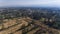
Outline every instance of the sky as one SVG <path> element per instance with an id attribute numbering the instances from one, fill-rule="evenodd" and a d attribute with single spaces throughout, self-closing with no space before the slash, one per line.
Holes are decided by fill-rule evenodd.
<path id="1" fill-rule="evenodd" d="M 42 6 L 55 7 L 60 7 L 60 0 L 0 0 L 0 7 L 9 6 L 25 6 L 23 7 L 28 6 L 28 7 L 31 6 Z"/>

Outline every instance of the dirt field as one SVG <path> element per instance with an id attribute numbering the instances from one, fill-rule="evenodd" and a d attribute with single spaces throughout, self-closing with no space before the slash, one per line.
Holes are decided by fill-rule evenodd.
<path id="1" fill-rule="evenodd" d="M 33 24 L 32 20 L 33 22 L 33 19 L 32 19 L 28 17 L 26 18 L 19 18 L 7 19 L 3 20 L 3 23 L 0 24 L 0 34 L 60 34 L 60 30 L 55 29 L 51 28 L 50 28 L 47 26 L 38 21 L 34 20 L 34 22 Z"/>

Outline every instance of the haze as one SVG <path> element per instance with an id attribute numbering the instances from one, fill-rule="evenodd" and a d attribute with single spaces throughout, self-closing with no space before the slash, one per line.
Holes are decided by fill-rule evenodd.
<path id="1" fill-rule="evenodd" d="M 27 7 L 32 6 L 42 6 L 55 7 L 60 7 L 60 0 L 0 0 L 0 7 L 9 6 L 25 6 L 23 7 L 29 6 Z"/>

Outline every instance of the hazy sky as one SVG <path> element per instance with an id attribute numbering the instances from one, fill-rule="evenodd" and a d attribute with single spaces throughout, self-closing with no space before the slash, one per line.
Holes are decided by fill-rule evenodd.
<path id="1" fill-rule="evenodd" d="M 60 0 L 0 0 L 0 7 L 7 6 L 52 6 L 55 7 L 53 6 L 60 7 Z"/>

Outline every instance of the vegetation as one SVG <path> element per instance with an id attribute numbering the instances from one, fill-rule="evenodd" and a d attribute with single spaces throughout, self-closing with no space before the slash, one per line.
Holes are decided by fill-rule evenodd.
<path id="1" fill-rule="evenodd" d="M 11 29 L 13 31 L 14 28 L 16 27 L 16 29 L 15 30 L 17 29 L 17 31 L 14 31 L 15 32 L 22 30 L 23 34 L 25 34 L 29 32 L 30 33 L 30 31 L 32 31 L 33 30 L 35 34 L 38 34 L 38 33 L 40 34 L 42 34 L 42 32 L 45 33 L 47 32 L 52 34 L 52 33 L 55 34 L 54 32 L 56 28 L 56 30 L 60 30 L 60 21 L 59 20 L 60 19 L 60 13 L 57 13 L 57 11 L 59 12 L 60 10 L 55 10 L 51 8 L 49 9 L 48 8 L 14 8 L 13 10 L 12 8 L 8 8 L 8 10 L 4 8 L 2 10 L 0 14 L 0 18 L 1 20 L 0 21 L 1 25 L 0 25 L 0 30 L 4 30 L 5 31 L 4 29 L 6 29 L 7 32 L 4 32 L 7 33 L 8 32 L 9 33 L 10 32 L 11 34 L 10 27 L 11 27 Z M 23 24 L 22 26 L 21 24 Z M 8 31 L 7 29 L 9 29 Z M 37 31 L 35 31 L 37 29 Z M 35 32 L 37 32 L 37 33 L 35 33 Z M 38 32 L 41 32 L 41 33 Z M 6 20 L 6 19 L 8 19 Z M 17 26 L 19 26 L 17 27 Z M 23 27 L 21 28 L 21 27 Z M 20 28 L 18 29 L 18 28 Z M 35 28 L 37 28 L 35 29 Z M 51 29 L 51 28 L 53 28 Z M 45 29 L 43 30 L 43 29 Z M 42 30 L 40 31 L 40 30 Z M 3 31 L 2 32 L 3 33 Z M 5 10 L 4 10 L 5 9 Z M 21 25 L 21 26 L 20 26 Z M 31 28 L 31 29 L 30 28 Z M 50 31 L 51 30 L 51 31 Z"/>

